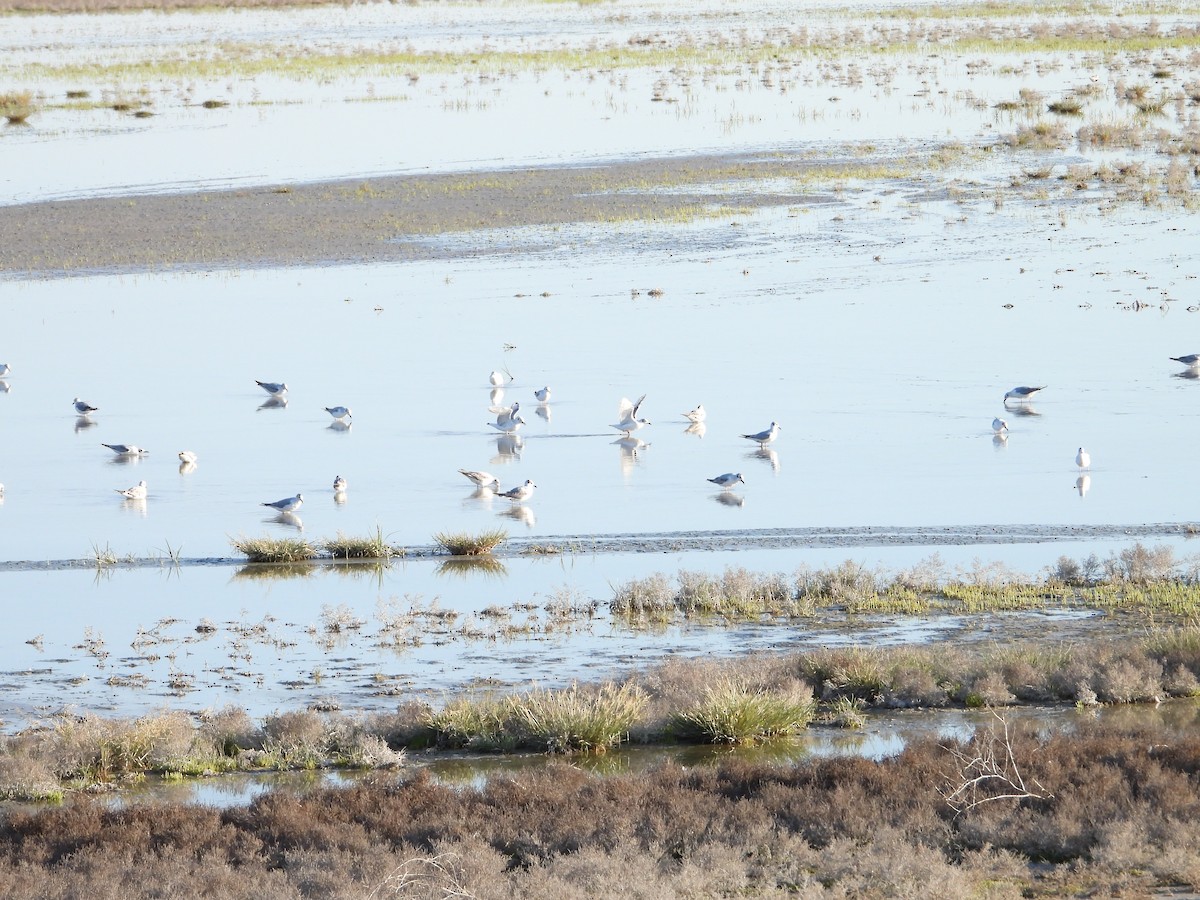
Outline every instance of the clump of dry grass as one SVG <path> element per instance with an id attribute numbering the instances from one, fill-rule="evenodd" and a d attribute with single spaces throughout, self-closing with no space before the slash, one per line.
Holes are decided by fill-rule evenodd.
<path id="1" fill-rule="evenodd" d="M 22 124 L 34 113 L 33 97 L 31 92 L 27 91 L 0 93 L 0 116 L 7 120 L 8 124 Z"/>
<path id="2" fill-rule="evenodd" d="M 1076 116 L 1082 114 L 1083 105 L 1081 101 L 1075 97 L 1070 97 L 1055 101 L 1048 104 L 1047 109 L 1051 112 L 1060 115 L 1072 115 Z"/>
<path id="3" fill-rule="evenodd" d="M 1060 149 L 1066 146 L 1068 139 L 1068 133 L 1066 128 L 1061 122 L 1051 121 L 1038 121 L 1032 125 L 1019 127 L 1016 133 L 1006 137 L 1006 143 L 1011 147 L 1019 149 Z"/>
<path id="4" fill-rule="evenodd" d="M 476 534 L 472 534 L 465 532 L 438 532 L 433 535 L 433 539 L 446 552 L 453 556 L 474 556 L 488 554 L 508 538 L 508 533 L 503 529 L 492 529 Z"/>

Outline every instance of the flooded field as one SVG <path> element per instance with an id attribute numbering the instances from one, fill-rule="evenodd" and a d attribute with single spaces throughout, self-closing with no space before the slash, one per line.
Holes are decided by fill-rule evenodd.
<path id="1" fill-rule="evenodd" d="M 945 22 L 920 9 L 828 8 L 807 25 L 779 23 L 787 4 L 702 5 L 683 17 L 664 4 L 371 6 L 297 13 L 150 13 L 6 19 L 0 76 L 35 93 L 40 112 L 0 131 L 0 204 L 294 183 L 371 178 L 758 152 L 839 163 L 837 175 L 748 183 L 718 170 L 688 215 L 529 225 L 518 209 L 485 228 L 396 236 L 423 259 L 267 268 L 173 265 L 0 273 L 0 362 L 12 368 L 0 381 L 0 579 L 7 602 L 4 728 L 68 704 L 113 714 L 236 703 L 256 713 L 310 702 L 379 709 L 404 696 L 432 697 L 490 679 L 508 685 L 608 676 L 671 654 L 726 654 L 839 640 L 930 641 L 956 624 L 876 620 L 854 635 L 768 626 L 625 633 L 603 619 L 565 635 L 439 637 L 402 651 L 376 646 L 379 617 L 409 597 L 477 618 L 485 608 L 562 594 L 603 601 L 618 581 L 680 566 L 791 571 L 800 563 L 910 566 L 936 548 L 955 566 L 982 557 L 1036 573 L 1063 552 L 1108 554 L 1137 538 L 1166 543 L 1187 557 L 1197 509 L 1189 488 L 1200 426 L 1200 377 L 1171 358 L 1200 352 L 1195 166 L 1197 41 L 1180 9 L 1094 16 L 973 13 Z M 504 577 L 439 575 L 436 561 L 401 561 L 386 569 L 314 569 L 308 577 L 260 580 L 239 571 L 230 540 L 244 536 L 379 535 L 420 555 L 438 533 L 499 528 L 522 550 L 583 549 L 546 559 L 507 558 Z M 491 471 L 505 490 L 533 480 L 536 494 L 520 504 L 474 489 L 458 469 Z M 905 534 L 807 550 L 812 532 L 865 527 Z M 161 568 L 57 571 L 61 560 L 161 559 Z M 615 427 L 620 399 L 642 397 L 647 426 L 628 436 Z M 669 179 L 622 188 L 633 199 L 682 189 Z M 329 627 L 339 608 L 370 626 L 348 635 Z M 304 507 L 282 517 L 261 504 L 300 493 Z M 525 422 L 513 435 L 492 426 L 514 402 Z M 1016 385 L 1046 386 L 1032 402 L 1004 403 Z M 736 192 L 782 197 L 758 208 L 728 201 Z M 287 383 L 286 402 L 273 402 L 254 381 Z M 745 438 L 775 422 L 782 430 L 769 446 Z M 1027 532 L 1018 545 L 988 536 L 1018 525 Z M 105 444 L 137 444 L 147 456 L 116 456 Z M 708 480 L 729 471 L 745 481 L 723 491 Z M 936 538 L 947 527 L 964 534 L 955 548 Z M 708 415 L 699 427 L 683 416 L 700 403 Z M 145 480 L 146 500 L 117 493 Z M 339 423 L 324 410 L 339 404 L 354 412 Z M 746 553 L 701 553 L 733 542 Z M 1074 99 L 1079 115 L 1048 111 Z M 73 398 L 99 408 L 78 417 Z"/>

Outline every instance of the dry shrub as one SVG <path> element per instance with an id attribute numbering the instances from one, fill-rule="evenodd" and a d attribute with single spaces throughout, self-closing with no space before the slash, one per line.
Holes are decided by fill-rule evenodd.
<path id="1" fill-rule="evenodd" d="M 198 735 L 199 739 L 210 747 L 213 753 L 229 757 L 235 757 L 243 750 L 262 750 L 264 735 L 262 729 L 255 723 L 244 709 L 229 705 L 216 712 L 207 711 L 201 714 Z"/>
<path id="2" fill-rule="evenodd" d="M 980 706 L 995 707 L 1006 706 L 1016 701 L 1016 696 L 1010 692 L 1007 680 L 1001 672 L 995 671 L 989 671 L 976 678 L 971 685 L 966 700 L 967 706 Z"/>
<path id="3" fill-rule="evenodd" d="M 64 792 L 53 772 L 42 761 L 23 755 L 6 755 L 0 757 L 0 800 L 32 801 L 61 800 Z"/>
<path id="4" fill-rule="evenodd" d="M 329 743 L 328 727 L 322 716 L 312 711 L 302 710 L 274 714 L 266 719 L 263 726 L 264 736 L 263 748 L 266 753 L 278 756 L 286 765 L 307 768 L 319 766 L 324 760 Z"/>

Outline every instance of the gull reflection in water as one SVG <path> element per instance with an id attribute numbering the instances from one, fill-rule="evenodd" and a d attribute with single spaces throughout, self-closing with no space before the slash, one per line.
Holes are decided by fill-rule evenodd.
<path id="1" fill-rule="evenodd" d="M 87 415 L 77 417 L 74 424 L 74 431 L 77 433 L 93 427 L 97 425 L 97 423 Z"/>
<path id="2" fill-rule="evenodd" d="M 628 478 L 636 465 L 640 464 L 643 451 L 651 445 L 639 438 L 628 436 L 613 442 L 620 450 L 621 469 L 624 476 Z"/>
<path id="3" fill-rule="evenodd" d="M 1006 406 L 1005 408 L 1008 414 L 1020 417 L 1037 417 L 1042 415 L 1031 403 L 1019 403 L 1011 406 Z"/>
<path id="4" fill-rule="evenodd" d="M 469 494 L 463 504 L 464 506 L 473 505 L 479 505 L 490 508 L 496 495 L 490 486 L 478 486 Z"/>
<path id="5" fill-rule="evenodd" d="M 777 451 L 766 447 L 759 447 L 758 449 L 745 455 L 747 459 L 756 459 L 764 461 L 769 464 L 774 473 L 780 472 L 780 463 Z"/>
<path id="6" fill-rule="evenodd" d="M 731 507 L 743 507 L 745 503 L 745 498 L 730 491 L 723 491 L 715 495 L 711 498 L 719 504 Z"/>
<path id="7" fill-rule="evenodd" d="M 523 524 L 532 529 L 536 522 L 535 515 L 531 507 L 521 504 L 514 504 L 510 508 L 503 511 L 497 515 L 508 517 Z"/>
<path id="8" fill-rule="evenodd" d="M 519 460 L 524 444 L 523 438 L 515 434 L 505 434 L 496 438 L 496 445 L 497 453 L 489 460 L 494 464 L 500 464 Z"/>
<path id="9" fill-rule="evenodd" d="M 303 523 L 301 518 L 293 512 L 282 512 L 277 515 L 263 521 L 270 523 L 279 524 L 293 528 L 299 531 L 303 531 Z"/>
<path id="10" fill-rule="evenodd" d="M 505 390 L 501 387 L 492 387 L 489 397 L 491 406 L 497 406 L 501 404 L 505 395 Z"/>
<path id="11" fill-rule="evenodd" d="M 1194 380 L 1200 378 L 1200 368 L 1189 368 L 1173 373 L 1173 377 L 1190 380 Z"/>
<path id="12" fill-rule="evenodd" d="M 1091 476 L 1085 473 L 1080 475 L 1076 480 L 1074 486 L 1080 497 L 1084 498 L 1090 489 L 1091 485 Z"/>
<path id="13" fill-rule="evenodd" d="M 141 498 L 126 498 L 121 501 L 122 510 L 126 510 L 143 518 L 147 517 L 148 513 L 147 499 L 143 497 Z"/>
<path id="14" fill-rule="evenodd" d="M 197 463 L 194 461 L 182 461 L 179 466 L 178 469 L 179 474 L 186 475 L 195 471 L 197 467 Z"/>
<path id="15" fill-rule="evenodd" d="M 11 388 L 9 382 L 3 379 L 0 379 L 0 393 L 6 394 L 10 392 Z"/>
<path id="16" fill-rule="evenodd" d="M 540 404 L 535 409 L 535 414 L 542 418 L 548 423 L 552 421 L 552 412 L 550 406 L 546 404 Z"/>
<path id="17" fill-rule="evenodd" d="M 995 433 L 992 438 L 994 449 L 998 451 L 1006 448 L 1008 444 L 1008 433 Z"/>
<path id="18" fill-rule="evenodd" d="M 707 430 L 707 426 L 704 421 L 690 423 L 684 431 L 684 434 L 693 435 L 699 438 L 703 438 Z"/>
<path id="19" fill-rule="evenodd" d="M 327 426 L 328 430 L 339 433 L 349 433 L 352 428 L 352 423 L 339 419 L 335 419 Z"/>
<path id="20" fill-rule="evenodd" d="M 288 401 L 286 397 L 278 396 L 271 396 L 258 407 L 258 410 L 283 409 L 287 407 Z"/>
<path id="21" fill-rule="evenodd" d="M 340 506 L 345 505 L 348 499 L 347 491 L 343 490 L 339 490 L 334 492 L 333 498 L 335 505 Z"/>

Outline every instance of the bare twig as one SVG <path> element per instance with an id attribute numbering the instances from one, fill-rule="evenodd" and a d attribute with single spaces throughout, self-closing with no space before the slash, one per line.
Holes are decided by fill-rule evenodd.
<path id="1" fill-rule="evenodd" d="M 1007 720 L 993 709 L 993 716 L 1000 725 L 999 731 L 994 723 L 984 735 L 977 736 L 975 743 L 976 751 L 974 756 L 957 749 L 949 748 L 959 764 L 959 770 L 940 791 L 946 801 L 958 814 L 989 802 L 1000 800 L 1049 799 L 1054 796 L 1035 779 L 1026 780 L 1016 760 Z"/>

